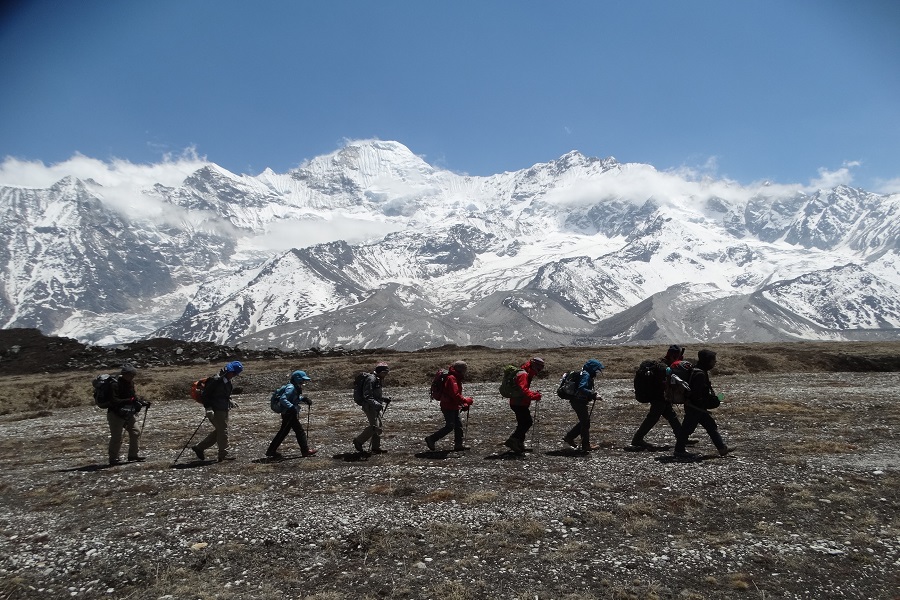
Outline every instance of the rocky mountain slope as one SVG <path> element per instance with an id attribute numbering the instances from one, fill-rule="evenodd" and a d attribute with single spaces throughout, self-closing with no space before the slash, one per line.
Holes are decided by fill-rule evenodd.
<path id="1" fill-rule="evenodd" d="M 95 343 L 114 343 L 154 336 L 261 347 L 306 348 L 313 346 L 384 347 L 407 350 L 451 343 L 535 347 L 577 343 L 616 344 L 662 341 L 768 341 L 802 339 L 896 339 L 900 325 L 900 268 L 897 260 L 900 199 L 848 187 L 814 190 L 774 185 L 747 187 L 726 181 L 688 179 L 644 165 L 587 157 L 575 152 L 528 169 L 485 177 L 460 175 L 433 167 L 397 142 L 360 141 L 284 174 L 235 175 L 209 163 L 175 187 L 158 185 L 140 190 L 130 203 L 113 202 L 114 191 L 95 181 L 69 178 L 43 190 L 0 186 L 0 228 L 7 243 L 0 245 L 0 321 L 3 327 L 30 327 Z"/>

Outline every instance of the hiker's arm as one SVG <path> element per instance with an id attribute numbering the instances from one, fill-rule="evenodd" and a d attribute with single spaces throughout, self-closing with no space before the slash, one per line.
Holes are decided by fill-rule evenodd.
<path id="1" fill-rule="evenodd" d="M 517 373 L 516 378 L 516 384 L 522 391 L 524 399 L 525 398 L 532 401 L 537 401 L 541 399 L 541 393 L 530 389 L 528 379 L 528 373 L 523 370 Z"/>

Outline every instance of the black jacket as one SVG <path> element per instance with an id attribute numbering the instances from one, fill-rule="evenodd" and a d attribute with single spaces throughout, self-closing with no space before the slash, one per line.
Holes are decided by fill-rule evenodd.
<path id="1" fill-rule="evenodd" d="M 203 405 L 215 411 L 228 411 L 230 407 L 230 398 L 233 388 L 232 382 L 224 376 L 224 370 L 220 373 L 208 379 L 203 392 Z"/>

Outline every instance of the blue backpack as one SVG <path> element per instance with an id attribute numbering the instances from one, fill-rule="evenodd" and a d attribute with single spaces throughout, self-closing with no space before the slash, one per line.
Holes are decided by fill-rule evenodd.
<path id="1" fill-rule="evenodd" d="M 285 408 L 281 401 L 282 396 L 284 395 L 289 384 L 285 384 L 273 392 L 270 398 L 270 407 L 273 412 L 280 414 L 284 412 Z"/>

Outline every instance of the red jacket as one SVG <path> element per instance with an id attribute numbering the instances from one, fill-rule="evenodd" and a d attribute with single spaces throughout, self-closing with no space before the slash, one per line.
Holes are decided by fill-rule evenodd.
<path id="1" fill-rule="evenodd" d="M 474 400 L 470 397 L 464 397 L 462 394 L 462 384 L 458 373 L 451 367 L 447 376 L 444 382 L 442 393 L 440 399 L 440 406 L 441 410 L 460 410 L 471 405 Z"/>
<path id="2" fill-rule="evenodd" d="M 523 392 L 522 396 L 514 398 L 510 398 L 510 406 L 530 406 L 532 401 L 539 401 L 542 397 L 540 392 L 530 390 L 530 384 L 537 372 L 529 360 L 526 364 L 522 365 L 521 369 L 516 376 L 516 384 Z"/>

